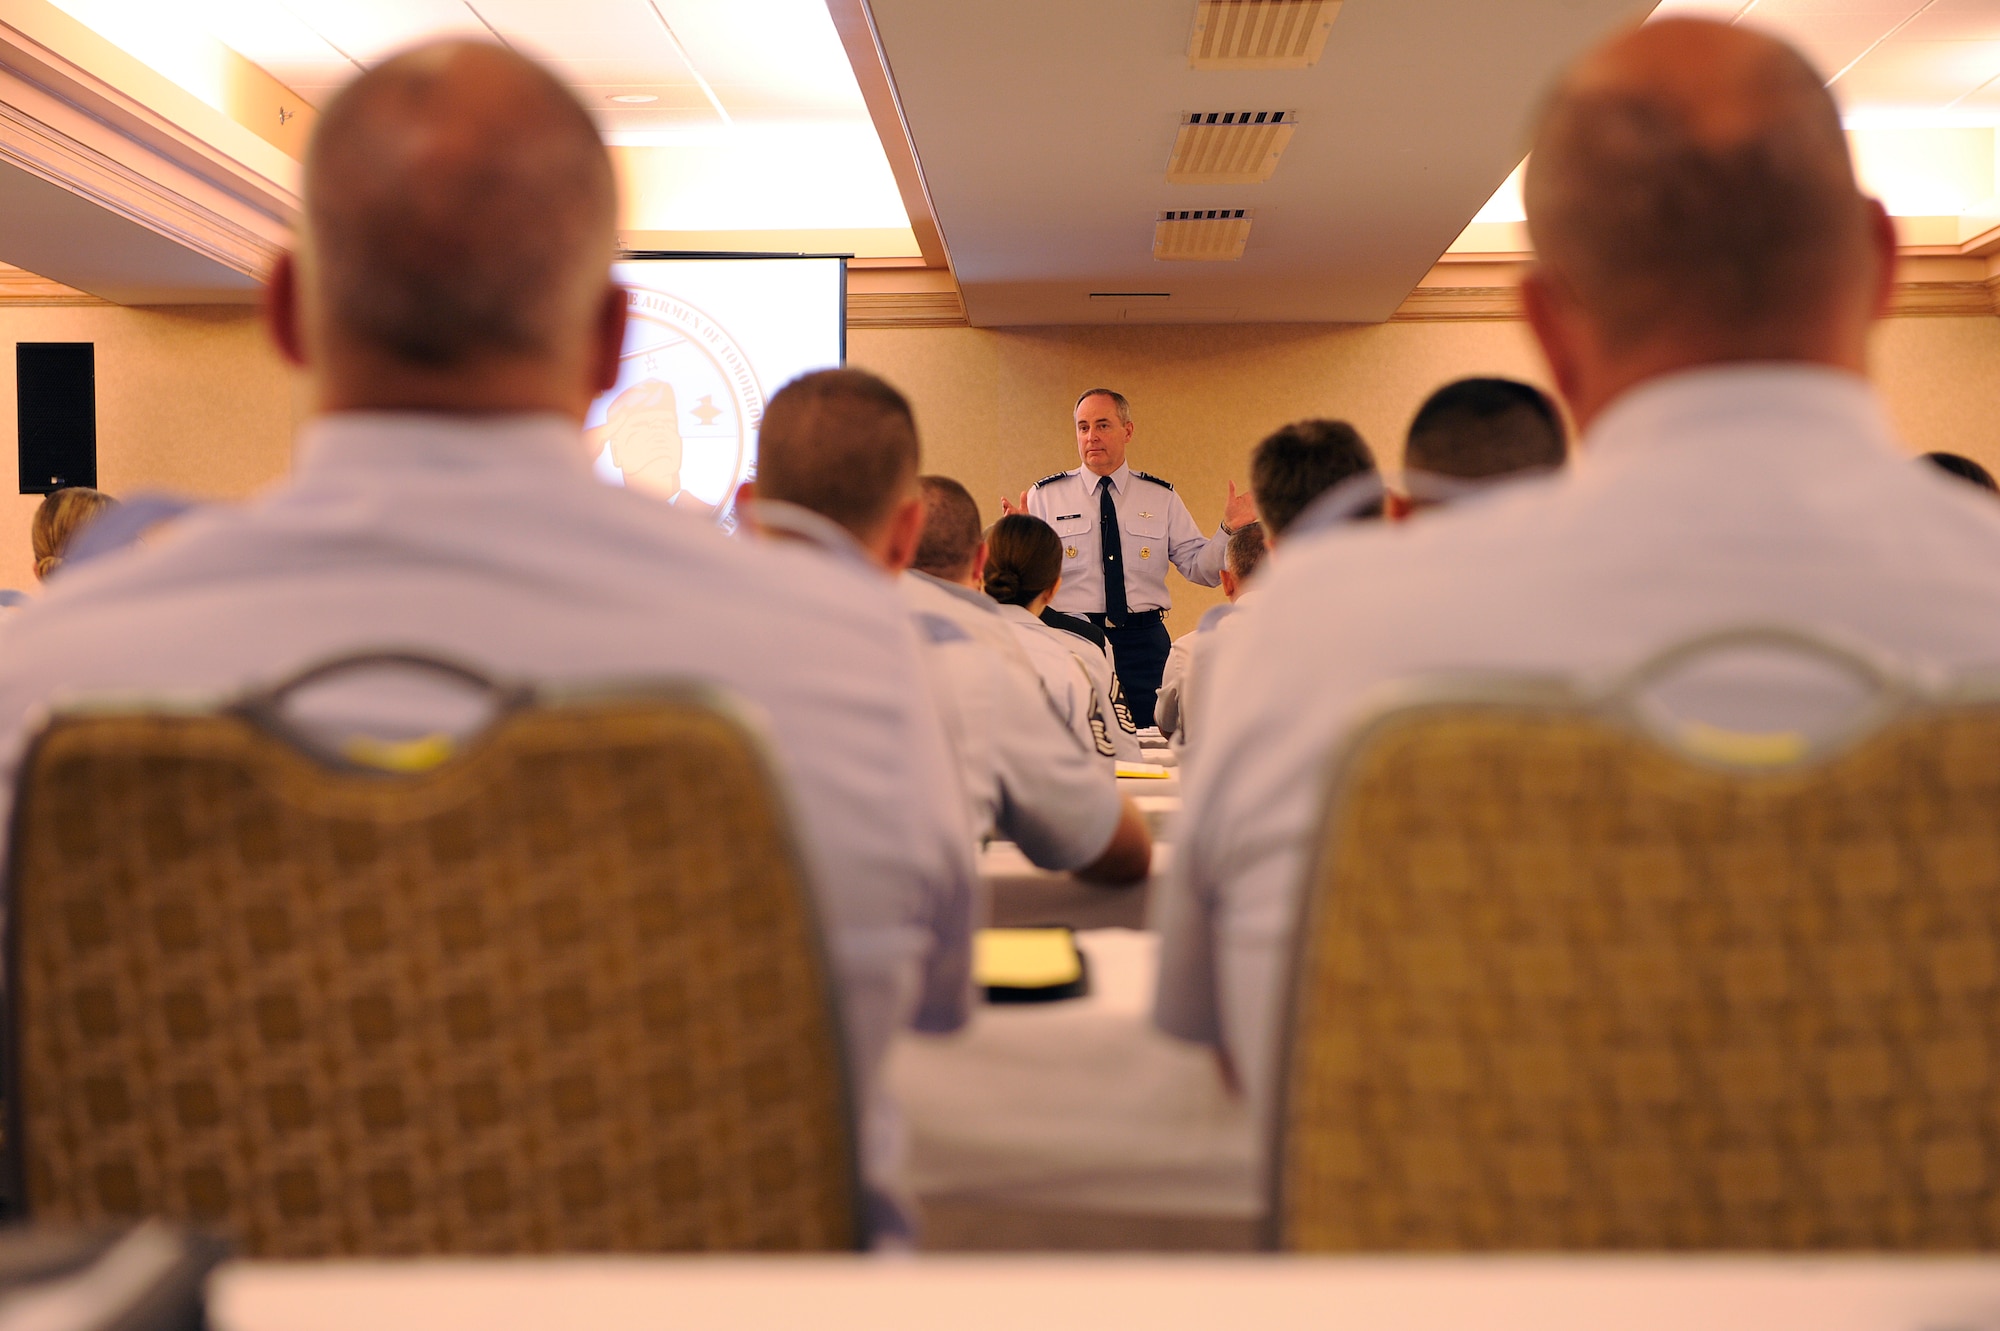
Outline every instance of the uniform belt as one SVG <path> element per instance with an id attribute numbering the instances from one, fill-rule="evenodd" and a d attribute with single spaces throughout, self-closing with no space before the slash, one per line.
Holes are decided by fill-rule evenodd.
<path id="1" fill-rule="evenodd" d="M 1159 608 L 1141 611 L 1131 611 L 1126 614 L 1122 624 L 1112 626 L 1123 627 L 1161 620 L 1165 612 Z M 1099 627 L 1105 627 L 1109 617 L 1103 612 L 1088 612 L 1083 616 Z"/>

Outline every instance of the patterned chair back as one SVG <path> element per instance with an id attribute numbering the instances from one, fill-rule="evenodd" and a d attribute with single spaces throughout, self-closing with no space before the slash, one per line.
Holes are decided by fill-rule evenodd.
<path id="1" fill-rule="evenodd" d="M 1337 764 L 1305 913 L 1273 1137 L 1273 1242 L 1290 1250 L 1775 1249 L 1989 1250 L 2000 1246 L 2000 691 L 1972 688 L 1924 699 L 1876 673 L 1877 701 L 1845 734 L 1822 743 L 1670 725 L 1633 703 L 1636 687 L 1595 698 L 1549 682 L 1444 684 L 1380 715 Z"/>
<path id="2" fill-rule="evenodd" d="M 493 724 L 442 762 L 404 753 L 384 770 L 320 752 L 282 721 L 284 692 L 213 712 L 90 708 L 57 715 L 23 764 L 11 849 L 9 1157 L 34 1219 L 77 1224 L 159 1215 L 222 1231 L 250 1255 L 852 1249 L 862 1240 L 851 1106 L 827 968 L 785 812 L 760 744 L 726 701 L 699 689 L 671 688 L 589 696 L 505 697 Z"/>

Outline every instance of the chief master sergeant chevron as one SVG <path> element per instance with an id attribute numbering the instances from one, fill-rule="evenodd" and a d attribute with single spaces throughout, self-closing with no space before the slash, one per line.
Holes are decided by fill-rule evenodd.
<path id="1" fill-rule="evenodd" d="M 1094 387 L 1080 396 L 1073 415 L 1081 467 L 1042 478 L 1015 503 L 1002 502 L 1007 512 L 1024 511 L 1047 522 L 1063 542 L 1062 582 L 1050 608 L 1085 617 L 1103 629 L 1113 648 L 1122 691 L 1135 723 L 1142 728 L 1153 725 L 1155 699 L 1171 644 L 1162 614 L 1172 603 L 1165 583 L 1169 563 L 1196 585 L 1218 585 L 1230 534 L 1257 520 L 1253 500 L 1231 484 L 1222 525 L 1214 536 L 1204 536 L 1171 483 L 1127 466 L 1127 447 L 1134 431 L 1128 402 L 1120 392 Z"/>

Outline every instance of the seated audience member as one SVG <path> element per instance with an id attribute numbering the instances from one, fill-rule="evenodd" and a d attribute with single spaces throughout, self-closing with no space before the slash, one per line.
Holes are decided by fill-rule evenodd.
<path id="1" fill-rule="evenodd" d="M 924 523 L 915 558 L 900 582 L 905 599 L 917 607 L 947 617 L 973 637 L 1026 671 L 1034 671 L 1015 631 L 999 613 L 999 605 L 982 590 L 987 548 L 977 503 L 965 486 L 951 477 L 927 475 L 919 478 L 924 506 Z"/>
<path id="2" fill-rule="evenodd" d="M 1156 706 L 1156 721 L 1163 735 L 1175 739 L 1181 727 L 1182 694 L 1197 635 L 1212 629 L 1224 618 L 1245 589 L 1245 582 L 1263 560 L 1268 548 L 1261 523 L 1253 522 L 1234 532 L 1228 539 L 1221 582 L 1226 602 L 1205 612 L 1194 631 L 1175 641 L 1165 666 Z"/>
<path id="3" fill-rule="evenodd" d="M 1299 525 L 1326 525 L 1381 516 L 1383 493 L 1373 452 L 1355 429 L 1344 421 L 1313 419 L 1288 424 L 1259 442 L 1251 457 L 1251 495 L 1259 518 L 1253 528 L 1261 532 L 1263 553 L 1268 554 Z M 1176 704 L 1177 746 L 1184 751 L 1193 743 L 1195 716 L 1201 711 L 1199 699 L 1216 645 L 1230 628 L 1235 610 L 1248 602 L 1241 594 L 1226 605 L 1212 608 L 1190 643 Z"/>
<path id="4" fill-rule="evenodd" d="M 1670 19 L 1616 37 L 1572 68 L 1546 107 L 1527 173 L 1526 206 L 1538 265 L 1523 287 L 1529 322 L 1583 439 L 1575 465 L 1541 483 L 1510 488 L 1445 520 L 1285 543 L 1215 661 L 1200 746 L 1193 752 L 1173 879 L 1160 904 L 1164 941 L 1155 1019 L 1169 1032 L 1226 1048 L 1254 1100 L 1269 1107 L 1292 936 L 1312 836 L 1322 814 L 1321 774 L 1371 696 L 1396 680 L 1478 668 L 1605 677 L 1701 633 L 1746 624 L 1792 626 L 1863 644 L 1918 669 L 1989 668 L 2000 661 L 2000 506 L 1910 465 L 1864 372 L 1868 332 L 1891 292 L 1896 236 L 1883 207 L 1858 192 L 1838 111 L 1817 73 L 1791 48 L 1741 27 Z M 1746 731 L 1836 725 L 1828 674 L 1763 655 L 1709 664 L 1682 715 Z"/>
<path id="5" fill-rule="evenodd" d="M 1404 450 L 1402 488 L 1389 496 L 1388 515 L 1395 521 L 1497 478 L 1552 471 L 1563 466 L 1568 451 L 1560 412 L 1538 388 L 1518 381 L 1484 377 L 1463 379 L 1440 388 L 1420 407 L 1409 429 Z"/>
<path id="6" fill-rule="evenodd" d="M 1253 473 L 1250 493 L 1269 547 L 1274 551 L 1282 538 L 1290 539 L 1351 523 L 1385 516 L 1386 491 L 1372 450 L 1353 427 L 1342 420 L 1313 419 L 1291 423 L 1260 441 L 1252 456 L 1253 472 L 1262 467 L 1262 489 Z"/>
<path id="7" fill-rule="evenodd" d="M 616 382 L 627 298 L 610 280 L 618 202 L 612 165 L 589 114 L 545 71 L 498 45 L 447 41 L 418 47 L 364 71 L 321 114 L 306 161 L 297 254 L 277 261 L 266 298 L 278 349 L 308 373 L 317 417 L 305 427 L 293 476 L 256 501 L 186 517 L 170 542 L 74 571 L 10 625 L 0 660 L 0 745 L 10 786 L 29 716 L 57 694 L 230 692 L 279 680 L 325 658 L 389 646 L 430 651 L 526 681 L 695 680 L 737 694 L 764 717 L 824 926 L 862 1118 L 863 1165 L 882 1225 L 894 1139 L 877 1072 L 896 1029 L 953 1030 L 968 1016 L 974 866 L 964 813 L 906 609 L 878 572 L 781 545 L 740 542 L 638 490 L 600 485 L 585 458 L 580 426 L 593 397 Z M 375 731 L 407 725 L 405 680 L 341 685 L 342 714 Z"/>
<path id="8" fill-rule="evenodd" d="M 118 502 L 77 534 L 65 554 L 65 565 L 71 569 L 134 546 L 149 544 L 172 530 L 177 522 L 203 506 L 196 501 L 170 493 L 142 493 Z"/>
<path id="9" fill-rule="evenodd" d="M 1921 460 L 1944 472 L 1990 492 L 2000 492 L 2000 486 L 1988 469 L 1973 459 L 1954 453 L 1942 451 L 1934 451 L 1921 455 Z"/>
<path id="10" fill-rule="evenodd" d="M 1037 865 L 1102 881 L 1133 882 L 1146 876 L 1152 844 L 1143 817 L 1118 792 L 1114 776 L 1053 712 L 1033 671 L 1021 668 L 959 627 L 961 601 L 947 595 L 943 614 L 928 608 L 932 589 L 924 588 L 912 605 L 932 670 L 933 692 L 958 765 L 975 836 L 983 841 L 997 830 Z M 918 483 L 919 443 L 913 416 L 903 395 L 877 377 L 858 370 L 826 370 L 793 380 L 770 399 L 759 430 L 759 470 L 750 517 L 758 531 L 814 543 L 837 557 L 860 558 L 893 578 L 902 574 L 916 554 L 927 523 L 927 506 Z M 967 607 L 1012 634 L 991 600 L 985 608 Z"/>
<path id="11" fill-rule="evenodd" d="M 31 543 L 35 562 L 34 570 L 37 581 L 46 581 L 63 564 L 72 543 L 85 528 L 117 503 L 112 497 L 93 488 L 77 486 L 58 489 L 47 494 L 37 508 L 31 523 Z"/>
<path id="12" fill-rule="evenodd" d="M 986 594 L 996 601 L 1038 675 L 1057 713 L 1082 742 L 1109 762 L 1141 760 L 1137 736 L 1116 718 L 1108 658 L 1082 638 L 1044 624 L 1039 616 L 1059 589 L 1063 555 L 1061 541 L 1047 523 L 1024 513 L 1004 515 L 987 533 L 983 584 Z"/>
<path id="13" fill-rule="evenodd" d="M 1251 456 L 1251 493 L 1268 546 L 1274 550 L 1282 538 L 1323 499 L 1343 490 L 1362 501 L 1381 492 L 1374 453 L 1353 426 L 1340 420 L 1312 419 L 1291 423 L 1261 440 Z M 1350 517 L 1368 517 L 1376 515 L 1364 501 Z"/>
<path id="14" fill-rule="evenodd" d="M 1129 735 L 1136 736 L 1138 728 L 1124 697 L 1123 686 L 1116 669 L 1116 651 L 1105 629 L 1083 615 L 1057 610 L 1052 605 L 1043 607 L 1037 618 L 1048 627 L 1081 639 L 1105 658 L 1110 674 L 1110 698 L 1114 717 L 1120 729 Z M 1090 652 L 1070 644 L 1072 650 L 1079 652 L 1094 676 L 1102 678 L 1094 657 Z"/>

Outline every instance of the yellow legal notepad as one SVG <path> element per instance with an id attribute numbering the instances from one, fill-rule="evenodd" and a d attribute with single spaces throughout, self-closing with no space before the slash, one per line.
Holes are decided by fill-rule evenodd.
<path id="1" fill-rule="evenodd" d="M 989 928 L 978 931 L 974 940 L 974 977 L 992 1003 L 1049 1001 L 1082 995 L 1088 991 L 1087 967 L 1069 928 Z"/>

